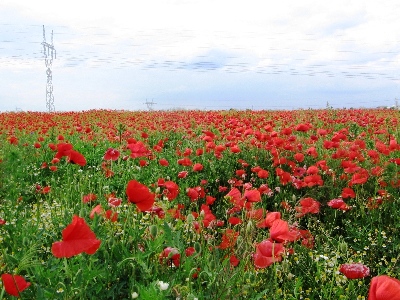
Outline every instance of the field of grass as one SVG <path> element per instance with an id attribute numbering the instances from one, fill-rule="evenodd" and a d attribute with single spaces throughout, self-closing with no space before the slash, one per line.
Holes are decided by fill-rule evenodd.
<path id="1" fill-rule="evenodd" d="M 321 110 L 273 111 L 173 111 L 135 112 L 99 110 L 78 112 L 42 113 L 34 112 L 0 113 L 0 289 L 0 299 L 193 299 L 400 299 L 400 149 L 399 110 Z"/>

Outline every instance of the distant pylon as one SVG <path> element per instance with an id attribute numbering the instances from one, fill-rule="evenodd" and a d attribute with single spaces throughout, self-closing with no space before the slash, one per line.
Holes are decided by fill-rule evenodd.
<path id="1" fill-rule="evenodd" d="M 145 105 L 146 104 L 149 111 L 152 111 L 153 109 L 152 105 L 153 106 L 155 104 L 156 104 L 153 100 L 153 98 L 151 102 L 146 99 Z"/>
<path id="2" fill-rule="evenodd" d="M 53 32 L 52 30 L 51 39 L 51 44 L 47 43 L 46 41 L 45 32 L 45 28 L 43 24 L 43 42 L 42 42 L 46 68 L 47 68 L 46 72 L 47 76 L 46 93 L 46 107 L 49 112 L 53 112 L 55 111 L 54 100 L 53 90 L 52 79 L 52 73 L 51 69 L 52 65 L 53 57 L 56 58 L 56 51 L 53 45 Z"/>

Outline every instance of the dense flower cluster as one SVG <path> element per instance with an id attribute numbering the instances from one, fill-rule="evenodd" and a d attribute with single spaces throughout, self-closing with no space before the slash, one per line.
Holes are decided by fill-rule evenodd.
<path id="1" fill-rule="evenodd" d="M 27 206 L 20 216 L 29 216 L 30 203 L 35 206 L 34 223 L 42 249 L 40 259 L 64 263 L 66 278 L 56 282 L 74 284 L 80 280 L 88 285 L 90 280 L 103 280 L 117 268 L 124 276 L 116 276 L 105 285 L 110 290 L 112 286 L 129 287 L 132 298 L 150 295 L 151 285 L 153 290 L 173 293 L 177 297 L 196 298 L 187 291 L 206 286 L 229 274 L 247 276 L 242 288 L 248 290 L 257 289 L 260 296 L 266 283 L 261 274 L 274 275 L 281 286 L 286 285 L 283 279 L 296 281 L 292 288 L 297 293 L 311 293 L 298 288 L 303 282 L 322 281 L 329 273 L 340 288 L 353 280 L 366 278 L 360 285 L 370 281 L 368 299 L 398 299 L 400 282 L 395 276 L 396 267 L 385 268 L 373 262 L 380 256 L 385 264 L 395 266 L 398 259 L 389 246 L 387 255 L 382 249 L 392 242 L 381 229 L 368 243 L 357 245 L 365 233 L 376 225 L 395 232 L 387 222 L 389 207 L 397 201 L 400 184 L 400 149 L 397 118 L 372 111 L 323 111 L 312 112 L 157 112 L 137 114 L 95 111 L 90 113 L 28 114 L 24 117 L 1 115 L 0 129 L 6 150 L 0 152 L 0 162 L 6 171 L 21 168 L 24 180 L 11 184 L 11 179 L 0 187 L 5 203 L 11 199 L 16 208 L 20 202 Z M 29 268 L 9 254 L 1 258 L 2 283 L 7 294 L 18 297 L 26 290 L 48 291 L 33 280 L 42 276 L 33 274 L 36 268 Z M 10 213 L 0 208 L 0 228 L 5 236 L 17 222 L 9 218 Z M 307 259 L 326 247 L 341 253 L 331 262 L 323 255 L 314 260 Z M 107 275 L 79 275 L 100 261 L 107 270 Z M 20 244 L 7 236 L 7 252 L 15 246 L 21 252 L 28 239 L 25 235 Z M 146 292 L 135 283 L 153 272 L 154 277 Z M 39 220 L 52 217 L 37 208 L 44 200 L 46 209 L 57 211 L 54 222 Z M 364 227 L 351 228 L 352 220 L 363 217 L 370 223 Z M 169 280 L 168 276 L 177 276 L 182 282 Z M 69 269 L 78 266 L 76 278 Z M 316 274 L 304 280 L 305 273 Z M 13 191 L 7 194 L 6 187 L 13 187 Z M 236 297 L 249 298 L 244 293 Z M 302 274 L 292 271 L 302 269 Z"/>

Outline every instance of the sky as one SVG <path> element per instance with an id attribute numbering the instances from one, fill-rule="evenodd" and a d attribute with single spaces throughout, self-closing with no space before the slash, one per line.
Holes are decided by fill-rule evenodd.
<path id="1" fill-rule="evenodd" d="M 94 109 L 129 110 L 162 110 L 185 109 L 220 110 L 235 109 L 274 110 L 365 107 L 393 106 L 400 102 L 400 0 L 340 0 L 330 1 L 312 0 L 248 1 L 202 0 L 90 1 L 0 0 L 0 111 L 46 111 L 46 88 L 48 79 L 43 42 L 51 44 L 52 30 L 54 49 L 51 70 L 55 111 L 78 111 Z M 49 60 L 52 52 L 46 52 Z"/>

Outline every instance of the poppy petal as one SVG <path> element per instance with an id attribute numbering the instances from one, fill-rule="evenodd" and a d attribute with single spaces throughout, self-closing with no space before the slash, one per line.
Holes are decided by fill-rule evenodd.
<path id="1" fill-rule="evenodd" d="M 268 257 L 257 254 L 255 254 L 254 257 L 254 263 L 255 267 L 260 268 L 265 268 L 273 264 L 273 263 L 281 260 L 281 257 Z"/>
<path id="2" fill-rule="evenodd" d="M 86 164 L 86 160 L 84 156 L 80 153 L 78 151 L 72 150 L 71 150 L 68 156 L 69 161 L 73 163 L 77 164 L 81 166 L 85 166 Z"/>
<path id="3" fill-rule="evenodd" d="M 289 241 L 293 241 L 297 239 L 299 237 L 297 232 L 292 230 L 289 230 L 289 226 L 287 222 L 281 219 L 276 219 L 273 223 L 271 228 L 270 231 L 270 237 L 275 241 L 280 242 Z"/>
<path id="4" fill-rule="evenodd" d="M 94 254 L 100 246 L 101 241 L 97 239 L 94 233 L 86 223 L 84 219 L 74 215 L 72 222 L 62 231 L 63 241 L 54 242 L 52 246 L 52 252 L 55 257 L 59 258 L 66 257 L 68 258 L 79 254 L 83 252 L 90 254 Z"/>
<path id="5" fill-rule="evenodd" d="M 145 211 L 149 210 L 153 206 L 155 199 L 155 198 L 154 194 L 149 191 L 148 187 L 142 184 L 135 180 L 130 180 L 128 183 L 126 191 L 128 198 L 129 202 L 135 203 L 140 211 Z"/>
<path id="6" fill-rule="evenodd" d="M 366 266 L 360 263 L 349 263 L 347 264 L 342 264 L 340 267 L 339 271 L 343 274 L 349 279 L 358 279 L 363 278 L 370 275 L 370 269 Z"/>
<path id="7" fill-rule="evenodd" d="M 372 278 L 369 291 L 368 300 L 385 300 L 387 299 L 400 300 L 400 280 L 390 277 L 386 275 L 380 275 Z"/>
<path id="8" fill-rule="evenodd" d="M 3 284 L 7 293 L 13 296 L 18 297 L 20 293 L 21 292 L 30 286 L 31 283 L 25 281 L 24 277 L 17 275 L 6 274 L 2 274 L 1 279 L 2 277 Z"/>

